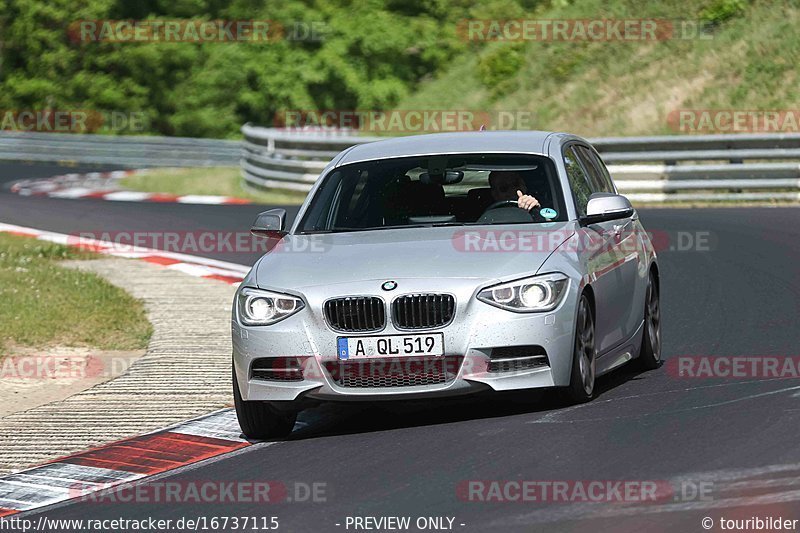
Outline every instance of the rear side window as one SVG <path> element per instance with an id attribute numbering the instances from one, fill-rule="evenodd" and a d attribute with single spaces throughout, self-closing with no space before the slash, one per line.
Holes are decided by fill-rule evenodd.
<path id="1" fill-rule="evenodd" d="M 567 173 L 568 180 L 576 203 L 576 208 L 579 216 L 585 216 L 587 204 L 592 193 L 595 192 L 584 169 L 579 160 L 573 146 L 569 146 L 564 152 L 564 162 Z"/>
<path id="2" fill-rule="evenodd" d="M 584 146 L 574 146 L 575 150 L 583 162 L 586 170 L 589 174 L 593 187 L 594 192 L 615 193 L 615 191 L 610 176 L 605 166 L 597 155 L 590 149 Z"/>

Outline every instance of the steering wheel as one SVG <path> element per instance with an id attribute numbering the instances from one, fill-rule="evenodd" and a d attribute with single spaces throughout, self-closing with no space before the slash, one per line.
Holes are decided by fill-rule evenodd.
<path id="1" fill-rule="evenodd" d="M 488 211 L 498 208 L 502 207 L 506 207 L 511 205 L 518 206 L 518 201 L 514 200 L 502 200 L 493 203 L 484 210 L 484 215 Z"/>
<path id="2" fill-rule="evenodd" d="M 484 210 L 482 215 L 481 213 L 481 217 L 493 209 L 497 209 L 501 207 L 508 207 L 512 205 L 515 207 L 519 207 L 519 203 L 515 200 L 500 200 L 499 202 L 495 202 Z M 530 215 L 532 219 L 537 217 L 533 213 L 533 209 L 526 211 L 522 208 L 521 211 L 524 211 Z"/>

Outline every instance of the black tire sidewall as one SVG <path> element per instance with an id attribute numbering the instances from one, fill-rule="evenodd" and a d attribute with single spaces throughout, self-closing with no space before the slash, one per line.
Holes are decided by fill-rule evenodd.
<path id="1" fill-rule="evenodd" d="M 577 404 L 587 402 L 594 398 L 594 386 L 591 394 L 586 393 L 580 371 L 580 366 L 578 348 L 579 325 L 578 320 L 578 312 L 576 312 L 576 319 L 572 354 L 572 365 L 570 381 L 570 385 L 564 389 L 564 396 L 566 401 L 570 404 Z M 585 294 L 582 294 L 578 302 L 578 311 L 584 302 L 588 311 L 592 316 L 592 326 L 594 329 L 594 318 L 591 306 L 588 299 Z"/>
<path id="2" fill-rule="evenodd" d="M 648 323 L 649 317 L 649 298 L 650 292 L 654 290 L 659 301 L 660 307 L 660 296 L 655 279 L 654 274 L 651 272 L 648 277 L 648 286 L 645 297 L 642 341 L 639 358 L 639 366 L 645 370 L 652 370 L 658 368 L 661 358 L 656 358 L 652 348 L 652 342 L 650 338 Z"/>
<path id="3" fill-rule="evenodd" d="M 240 427 L 246 437 L 258 440 L 285 437 L 290 434 L 297 418 L 297 411 L 280 411 L 276 409 L 267 401 L 244 401 L 241 395 L 237 377 L 234 367 L 232 378 L 235 410 Z"/>

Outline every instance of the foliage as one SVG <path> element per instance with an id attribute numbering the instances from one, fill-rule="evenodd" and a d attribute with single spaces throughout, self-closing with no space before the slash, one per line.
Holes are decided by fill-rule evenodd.
<path id="1" fill-rule="evenodd" d="M 235 137 L 244 121 L 270 125 L 283 110 L 341 109 L 345 110 L 389 108 L 413 91 L 418 83 L 435 75 L 467 47 L 455 32 L 457 21 L 471 15 L 469 3 L 464 0 L 291 0 L 282 3 L 265 0 L 181 0 L 176 2 L 112 0 L 0 0 L 0 110 L 92 110 L 102 112 L 136 113 L 145 118 L 143 132 L 184 136 Z M 277 38 L 264 42 L 104 42 L 82 38 L 78 21 L 131 20 L 268 20 L 274 23 Z M 491 4 L 497 12 L 521 9 L 513 0 L 496 0 Z M 109 133 L 135 133 L 128 124 L 119 124 Z"/>
<path id="2" fill-rule="evenodd" d="M 515 45 L 505 45 L 488 48 L 480 57 L 478 64 L 478 76 L 481 82 L 492 91 L 493 95 L 498 96 L 510 90 L 513 86 L 516 77 L 524 62 L 524 52 L 521 46 Z"/>
<path id="3" fill-rule="evenodd" d="M 674 117 L 680 110 L 717 112 L 742 111 L 776 111 L 791 119 L 800 102 L 798 64 L 800 60 L 800 8 L 795 0 L 668 0 L 646 4 L 638 0 L 551 0 L 532 11 L 532 17 L 541 20 L 579 20 L 594 19 L 663 21 L 659 26 L 672 29 L 653 40 L 532 39 L 521 42 L 506 39 L 474 47 L 452 60 L 435 78 L 426 81 L 396 106 L 405 109 L 478 109 L 490 112 L 534 116 L 529 122 L 519 121 L 519 128 L 567 131 L 590 137 L 700 133 L 690 125 L 680 130 Z M 793 120 L 784 120 L 774 131 L 789 133 L 797 130 Z M 713 133 L 739 133 L 742 128 L 722 128 Z"/>
<path id="4" fill-rule="evenodd" d="M 745 12 L 748 2 L 745 0 L 715 0 L 700 12 L 700 18 L 711 25 L 716 26 L 728 20 L 741 15 Z"/>

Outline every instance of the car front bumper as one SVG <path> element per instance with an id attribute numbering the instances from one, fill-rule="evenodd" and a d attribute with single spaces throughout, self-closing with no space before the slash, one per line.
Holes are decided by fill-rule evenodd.
<path id="1" fill-rule="evenodd" d="M 368 335 L 407 335 L 411 333 L 440 332 L 444 334 L 445 357 L 460 358 L 451 379 L 443 383 L 406 386 L 355 387 L 339 385 L 328 368 L 331 362 L 337 362 L 337 337 L 358 335 L 354 333 L 338 333 L 329 328 L 322 315 L 322 301 L 333 296 L 363 295 L 365 282 L 340 284 L 323 287 L 308 287 L 293 293 L 305 299 L 306 307 L 296 314 L 270 326 L 245 326 L 240 323 L 235 308 L 232 321 L 233 361 L 242 398 L 249 401 L 290 401 L 302 398 L 330 401 L 361 401 L 405 399 L 460 395 L 487 390 L 504 391 L 569 385 L 578 284 L 572 279 L 563 301 L 554 311 L 543 313 L 515 313 L 478 301 L 475 297 L 478 291 L 498 280 L 450 279 L 398 279 L 403 293 L 446 292 L 456 295 L 455 318 L 444 328 L 410 332 L 395 329 L 389 318 L 385 330 Z M 547 365 L 522 370 L 490 371 L 490 363 L 500 348 L 535 346 L 543 348 L 547 356 Z M 254 360 L 273 357 L 296 357 L 301 363 L 304 378 L 300 381 L 275 381 L 250 377 Z M 403 364 L 400 357 L 393 359 Z"/>

